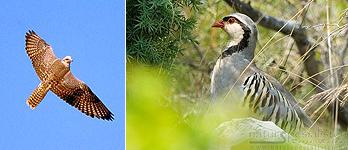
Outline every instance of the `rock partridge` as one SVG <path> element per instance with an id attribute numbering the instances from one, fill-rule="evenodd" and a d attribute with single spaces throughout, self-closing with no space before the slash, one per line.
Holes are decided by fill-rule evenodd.
<path id="1" fill-rule="evenodd" d="M 304 111 L 289 91 L 286 90 L 279 81 L 262 71 L 253 63 L 254 53 L 256 46 L 258 31 L 255 24 L 251 18 L 243 14 L 237 13 L 233 13 L 233 14 L 226 16 L 220 21 L 215 22 L 212 27 L 222 28 L 229 35 L 229 42 L 217 61 L 212 72 L 211 81 L 211 93 L 214 100 L 216 100 L 222 97 L 228 100 L 227 94 L 234 93 L 230 91 L 238 91 L 243 97 L 238 102 L 242 105 L 247 106 L 248 109 L 256 114 L 259 114 L 261 120 L 272 121 L 282 128 L 292 131 L 299 128 L 303 125 L 310 126 L 312 122 L 308 115 Z"/>

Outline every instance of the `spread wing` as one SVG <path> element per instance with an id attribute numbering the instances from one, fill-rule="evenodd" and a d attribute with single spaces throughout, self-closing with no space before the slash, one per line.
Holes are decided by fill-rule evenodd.
<path id="1" fill-rule="evenodd" d="M 25 40 L 26 43 L 25 48 L 28 55 L 30 59 L 37 74 L 42 81 L 48 78 L 48 74 L 50 66 L 52 65 L 54 61 L 58 59 L 55 55 L 52 48 L 42 39 L 33 31 L 32 32 L 31 30 L 26 33 Z"/>
<path id="2" fill-rule="evenodd" d="M 273 78 L 264 74 L 258 73 L 254 73 L 246 78 L 243 84 L 244 98 L 244 104 L 249 105 L 249 108 L 255 112 L 259 112 L 263 116 L 263 120 L 271 120 L 273 121 L 284 129 L 288 128 L 288 129 L 292 130 L 296 129 L 300 127 L 302 123 L 307 126 L 311 126 L 311 121 L 304 111 L 300 107 L 291 94 L 284 89 L 284 87 Z"/>
<path id="3" fill-rule="evenodd" d="M 72 73 L 69 71 L 65 76 L 63 81 L 54 86 L 52 86 L 51 90 L 62 99 L 79 110 L 87 115 L 92 117 L 93 118 L 95 117 L 100 118 L 104 120 L 113 120 L 113 115 L 101 101 L 91 90 L 87 85 L 78 79 L 74 77 Z"/>

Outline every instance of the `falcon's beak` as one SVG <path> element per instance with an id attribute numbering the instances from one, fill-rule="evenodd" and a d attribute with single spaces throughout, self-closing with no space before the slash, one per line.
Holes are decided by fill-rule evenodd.
<path id="1" fill-rule="evenodd" d="M 224 23 L 221 19 L 221 21 L 216 21 L 212 26 L 212 27 L 216 27 L 223 28 L 224 27 Z"/>

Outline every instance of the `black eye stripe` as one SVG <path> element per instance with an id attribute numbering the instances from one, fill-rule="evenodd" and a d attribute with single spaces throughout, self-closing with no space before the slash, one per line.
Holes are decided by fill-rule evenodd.
<path id="1" fill-rule="evenodd" d="M 227 21 L 231 18 L 234 18 L 236 23 L 241 24 L 241 22 L 236 18 L 232 16 L 226 16 L 228 17 L 224 17 L 222 20 L 226 22 Z"/>
<path id="2" fill-rule="evenodd" d="M 230 16 L 226 16 L 228 17 L 225 17 L 224 16 L 223 21 L 227 21 L 231 18 L 233 17 Z"/>

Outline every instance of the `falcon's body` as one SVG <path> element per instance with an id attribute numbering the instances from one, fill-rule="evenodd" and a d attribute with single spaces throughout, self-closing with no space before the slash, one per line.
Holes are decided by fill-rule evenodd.
<path id="1" fill-rule="evenodd" d="M 26 51 L 32 62 L 34 68 L 37 74 L 42 82 L 39 85 L 33 92 L 31 96 L 27 99 L 27 104 L 33 109 L 41 102 L 49 90 L 50 90 L 62 99 L 82 112 L 89 116 L 109 120 L 113 120 L 113 115 L 100 100 L 91 90 L 87 85 L 80 80 L 74 77 L 70 70 L 70 63 L 72 62 L 72 58 L 68 55 L 61 60 L 55 56 L 51 47 L 33 31 L 29 31 L 26 35 Z"/>
<path id="2" fill-rule="evenodd" d="M 57 59 L 58 60 L 55 60 L 50 68 L 49 75 L 50 78 L 46 79 L 47 81 L 52 82 L 58 82 L 54 84 L 58 84 L 70 70 L 70 61 L 69 63 L 61 61 Z"/>
<path id="3" fill-rule="evenodd" d="M 214 23 L 213 27 L 219 27 L 229 34 L 230 40 L 226 48 L 215 64 L 212 74 L 211 83 L 211 91 L 214 101 L 220 97 L 229 99 L 228 95 L 237 92 L 241 93 L 243 96 L 239 102 L 247 106 L 252 111 L 260 115 L 260 119 L 273 121 L 278 125 L 283 128 L 292 130 L 297 129 L 303 124 L 307 126 L 311 126 L 311 120 L 299 105 L 291 94 L 275 79 L 262 71 L 256 67 L 252 60 L 254 57 L 254 51 L 256 47 L 257 36 L 258 32 L 255 24 L 248 16 L 238 13 L 234 13 L 234 14 L 224 17 L 222 21 Z"/>

